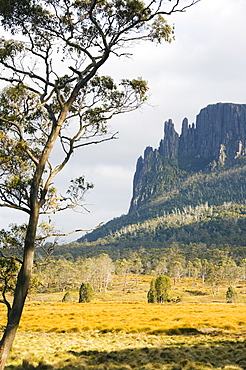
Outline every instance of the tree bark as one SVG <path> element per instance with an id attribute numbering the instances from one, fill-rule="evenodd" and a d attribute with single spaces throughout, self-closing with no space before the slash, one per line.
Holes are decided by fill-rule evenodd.
<path id="1" fill-rule="evenodd" d="M 53 148 L 60 131 L 61 126 L 66 116 L 69 106 L 67 106 L 61 113 L 58 121 L 53 123 L 52 129 L 36 168 L 33 178 L 30 194 L 30 212 L 29 221 L 26 233 L 23 256 L 23 261 L 22 266 L 18 275 L 14 296 L 13 304 L 7 320 L 7 324 L 2 338 L 0 342 L 0 370 L 3 370 L 6 364 L 7 358 L 12 346 L 19 324 L 22 314 L 28 292 L 29 285 L 31 277 L 34 258 L 35 244 L 36 235 L 39 217 L 40 208 L 45 201 L 45 194 L 39 202 L 38 197 L 40 184 L 46 163 Z"/>

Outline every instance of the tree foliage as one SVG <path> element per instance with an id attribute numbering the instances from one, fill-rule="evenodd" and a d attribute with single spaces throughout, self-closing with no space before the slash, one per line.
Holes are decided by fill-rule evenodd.
<path id="1" fill-rule="evenodd" d="M 77 252 L 85 254 L 90 253 L 97 253 L 97 250 L 103 251 L 113 257 L 116 250 L 120 250 L 121 256 L 124 257 L 130 247 L 132 251 L 137 251 L 142 247 L 151 254 L 159 255 L 163 250 L 168 250 L 172 244 L 176 244 L 182 253 L 189 259 L 189 254 L 200 259 L 209 258 L 215 249 L 225 250 L 229 250 L 231 256 L 235 259 L 242 259 L 245 255 L 245 251 L 246 225 L 245 221 L 246 213 L 246 207 L 244 203 L 234 203 L 230 202 L 219 206 L 209 205 L 208 203 L 200 204 L 195 207 L 185 207 L 182 209 L 175 209 L 170 213 L 163 211 L 163 215 L 159 214 L 152 218 L 152 217 L 142 220 L 140 215 L 125 215 L 110 221 L 91 234 L 87 234 L 83 239 L 79 239 L 80 243 L 72 243 L 69 245 L 60 246 L 60 250 L 64 250 L 69 249 L 75 256 Z M 165 263 L 162 263 L 164 271 L 159 273 L 165 274 Z"/>
<path id="2" fill-rule="evenodd" d="M 157 277 L 155 282 L 155 286 L 157 297 L 157 301 L 158 303 L 162 303 L 167 302 L 168 298 L 169 300 L 169 295 L 171 287 L 171 278 L 165 275 L 161 275 Z"/>
<path id="3" fill-rule="evenodd" d="M 169 295 L 171 288 L 171 280 L 169 276 L 163 275 L 159 275 L 157 278 L 152 280 L 150 286 L 150 290 L 149 290 L 147 295 L 148 301 L 148 303 L 153 303 L 157 302 L 158 303 L 162 303 L 166 302 L 170 299 Z"/>
<path id="4" fill-rule="evenodd" d="M 19 265 L 14 258 L 10 257 L 6 258 L 7 257 L 0 257 L 0 289 L 2 296 L 2 300 L 1 298 L 0 303 L 4 303 L 6 305 L 8 312 L 8 316 L 9 314 L 11 309 L 11 305 L 7 296 L 7 293 L 11 293 L 13 294 L 16 282 L 17 274 L 19 269 Z"/>
<path id="5" fill-rule="evenodd" d="M 157 294 L 155 286 L 156 279 L 152 279 L 150 284 L 150 288 L 147 294 L 147 297 L 148 303 L 156 303 L 157 301 Z"/>

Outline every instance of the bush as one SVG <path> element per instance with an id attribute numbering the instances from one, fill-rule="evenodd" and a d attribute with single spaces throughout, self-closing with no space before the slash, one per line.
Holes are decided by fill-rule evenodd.
<path id="1" fill-rule="evenodd" d="M 157 294 L 157 301 L 158 303 L 162 303 L 167 302 L 169 298 L 169 294 L 171 287 L 171 278 L 165 275 L 161 275 L 156 278 L 155 286 Z"/>
<path id="2" fill-rule="evenodd" d="M 166 302 L 170 299 L 169 294 L 171 287 L 171 280 L 168 276 L 164 275 L 161 275 L 157 277 L 158 278 L 152 280 L 150 286 L 150 290 L 149 290 L 147 295 L 148 301 L 148 303 L 162 303 Z"/>
<path id="3" fill-rule="evenodd" d="M 231 286 L 229 287 L 228 288 L 228 289 L 226 293 L 226 302 L 229 303 L 233 303 L 235 302 L 237 298 L 237 294 L 236 289 Z"/>
<path id="4" fill-rule="evenodd" d="M 80 287 L 79 294 L 79 303 L 87 303 L 92 301 L 94 295 L 94 291 L 91 285 L 92 284 L 86 283 L 82 283 Z"/>
<path id="5" fill-rule="evenodd" d="M 152 279 L 151 283 L 150 284 L 150 289 L 147 294 L 148 303 L 156 303 L 157 301 L 157 295 L 156 291 L 155 284 L 156 279 Z"/>

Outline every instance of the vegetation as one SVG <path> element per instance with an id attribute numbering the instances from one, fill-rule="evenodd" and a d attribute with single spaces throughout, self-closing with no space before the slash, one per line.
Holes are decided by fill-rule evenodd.
<path id="1" fill-rule="evenodd" d="M 236 301 L 237 297 L 237 293 L 235 288 L 231 286 L 230 286 L 227 291 L 226 294 L 226 299 L 227 303 L 234 303 Z"/>
<path id="2" fill-rule="evenodd" d="M 169 250 L 173 245 L 180 250 L 181 253 L 189 258 L 190 252 L 195 257 L 202 259 L 211 257 L 215 250 L 223 250 L 236 260 L 246 258 L 246 247 L 244 241 L 246 238 L 246 225 L 245 221 L 246 213 L 246 204 L 224 203 L 220 206 L 211 206 L 207 203 L 191 207 L 185 207 L 182 209 L 176 209 L 169 213 L 143 221 L 136 221 L 129 225 L 124 226 L 113 232 L 110 228 L 111 222 L 120 225 L 120 219 L 114 220 L 105 225 L 108 231 L 108 235 L 93 241 L 89 241 L 89 235 L 84 238 L 82 242 L 73 242 L 66 245 L 60 245 L 54 252 L 55 255 L 64 255 L 69 252 L 75 259 L 79 256 L 89 257 L 97 255 L 101 253 L 107 253 L 113 260 L 119 257 L 124 258 L 134 251 L 139 252 L 143 248 L 149 255 L 158 257 Z"/>
<path id="3" fill-rule="evenodd" d="M 147 294 L 148 303 L 156 303 L 157 301 L 157 294 L 155 285 L 156 279 L 152 279 L 150 284 L 150 288 Z"/>
<path id="4" fill-rule="evenodd" d="M 150 286 L 150 290 L 149 290 L 147 295 L 148 299 L 148 303 L 163 303 L 167 302 L 170 298 L 169 294 L 171 287 L 171 278 L 165 275 L 161 275 L 154 279 L 152 280 Z"/>
<path id="5" fill-rule="evenodd" d="M 161 275 L 156 278 L 155 285 L 157 296 L 157 303 L 163 303 L 167 302 L 169 298 L 169 294 L 171 287 L 171 278 L 165 275 Z"/>
<path id="6" fill-rule="evenodd" d="M 93 330 L 92 332 L 70 333 L 31 333 L 22 332 L 22 337 L 18 336 L 8 364 L 13 369 L 23 370 L 27 368 L 44 369 L 82 369 L 99 370 L 104 369 L 123 370 L 153 370 L 157 369 L 164 370 L 186 369 L 199 370 L 241 370 L 245 368 L 245 343 L 243 336 L 231 334 L 205 335 L 178 335 L 172 336 L 163 334 L 155 335 L 148 335 L 144 333 L 132 333 L 128 334 L 123 332 L 113 333 L 99 333 Z M 30 343 L 33 352 L 28 351 L 26 343 Z"/>
<path id="7" fill-rule="evenodd" d="M 244 184 L 245 172 L 245 157 L 238 158 L 224 166 L 213 169 L 207 165 L 197 169 L 176 161 L 171 161 L 164 158 L 153 158 L 149 165 L 149 171 L 145 173 L 141 183 L 143 200 L 139 204 L 137 211 L 114 219 L 93 232 L 86 235 L 78 240 L 86 246 L 88 242 L 92 245 L 113 245 L 123 249 L 126 243 L 136 249 L 136 235 L 140 240 L 141 245 L 152 244 L 155 248 L 164 243 L 174 240 L 186 244 L 190 242 L 201 242 L 206 243 L 240 245 L 242 241 L 237 232 L 237 221 L 245 234 L 244 220 L 245 214 L 245 195 L 246 189 Z M 163 161 L 160 165 L 157 159 Z"/>
<path id="8" fill-rule="evenodd" d="M 159 158 L 149 162 L 150 170 L 158 166 L 158 171 L 147 171 L 141 180 L 142 192 L 139 198 L 138 211 L 114 220 L 73 244 L 58 247 L 49 263 L 59 232 L 55 230 L 49 215 L 55 212 L 82 206 L 84 193 L 93 187 L 83 176 L 71 180 L 67 193 L 61 196 L 54 185 L 55 176 L 68 164 L 76 149 L 114 139 L 115 135 L 107 132 L 107 122 L 112 116 L 131 111 L 144 103 L 147 97 L 147 83 L 140 78 L 131 80 L 124 79 L 117 85 L 110 76 L 100 76 L 98 72 L 110 56 L 126 55 L 126 48 L 136 41 L 142 40 L 171 42 L 173 31 L 162 16 L 187 9 L 200 0 L 191 0 L 182 7 L 182 1 L 176 0 L 168 11 L 163 8 L 162 0 L 145 4 L 139 1 L 107 2 L 11 0 L 0 6 L 1 25 L 11 33 L 12 39 L 0 38 L 0 64 L 3 71 L 0 80 L 7 84 L 0 94 L 0 205 L 23 212 L 28 215 L 28 224 L 20 226 L 13 224 L 9 231 L 1 230 L 1 272 L 0 277 L 2 300 L 7 310 L 1 310 L 1 324 L 4 332 L 0 348 L 0 369 L 3 369 L 21 319 L 19 341 L 28 337 L 29 341 L 42 339 L 42 351 L 45 341 L 43 337 L 54 338 L 55 354 L 61 352 L 59 362 L 43 353 L 36 356 L 19 349 L 11 354 L 9 365 L 25 369 L 59 367 L 65 368 L 156 369 L 172 370 L 177 369 L 245 368 L 245 343 L 240 336 L 245 326 L 245 299 L 246 261 L 245 247 L 242 240 L 246 240 L 245 171 L 245 158 L 239 158 L 222 166 L 210 166 L 213 157 L 206 162 L 190 158 L 179 158 L 175 161 Z M 53 55 L 62 54 L 65 74 L 61 74 Z M 61 156 L 56 164 L 52 162 L 52 150 L 59 145 Z M 62 345 L 57 343 L 57 334 L 65 344 L 68 334 L 72 338 L 65 352 Z M 195 335 L 200 338 L 190 340 L 190 346 L 181 342 L 183 335 Z M 85 342 L 73 344 L 78 332 Z M 181 336 L 171 347 L 168 337 Z M 32 298 L 22 315 L 28 292 Z M 118 336 L 123 337 L 123 343 L 115 348 Z M 43 262 L 33 266 L 34 256 Z M 211 346 L 211 334 L 219 334 Z M 134 341 L 143 347 L 130 349 Z M 225 346 L 222 334 L 230 337 Z M 97 348 L 92 346 L 92 339 L 97 338 Z M 95 294 L 95 303 L 90 303 L 93 290 Z M 46 243 L 47 238 L 52 236 L 55 242 Z M 40 215 L 46 215 L 46 222 L 40 220 Z M 120 282 L 114 292 L 114 280 Z M 226 307 L 218 303 L 225 302 L 232 304 Z M 106 349 L 104 339 L 112 346 Z M 146 305 L 146 296 L 153 305 Z M 218 351 L 218 340 L 223 342 Z M 139 282 L 145 278 L 145 287 Z M 35 273 L 31 282 L 31 270 Z M 164 340 L 170 348 L 162 345 Z"/>
<path id="9" fill-rule="evenodd" d="M 62 302 L 68 302 L 72 301 L 72 297 L 70 292 L 68 290 L 64 295 L 62 299 Z"/>
<path id="10" fill-rule="evenodd" d="M 80 287 L 79 294 L 79 303 L 87 303 L 92 301 L 94 295 L 94 291 L 90 283 L 82 283 Z"/>
<path id="11" fill-rule="evenodd" d="M 22 332 L 37 333 L 41 332 L 46 333 L 60 333 L 87 332 L 96 331 L 102 334 L 110 332 L 111 333 L 124 332 L 129 334 L 140 333 L 145 333 L 151 335 L 177 335 L 193 333 L 221 333 L 228 331 L 232 333 L 242 333 L 245 325 L 245 304 L 230 305 L 209 303 L 202 305 L 198 305 L 194 303 L 170 304 L 163 305 L 142 303 L 113 302 L 77 303 L 50 302 L 49 304 L 35 301 L 34 303 L 28 303 L 20 328 Z M 4 323 L 3 317 L 3 313 L 1 310 L 1 323 Z"/>
<path id="12" fill-rule="evenodd" d="M 2 300 L 0 300 L 0 304 L 1 303 L 5 304 L 7 308 L 8 314 L 9 315 L 11 308 L 11 306 L 8 300 L 7 295 L 8 291 L 13 293 L 15 285 L 17 274 L 19 267 L 17 262 L 12 258 L 11 257 L 7 258 L 1 257 L 0 260 L 0 289 L 2 296 Z"/>

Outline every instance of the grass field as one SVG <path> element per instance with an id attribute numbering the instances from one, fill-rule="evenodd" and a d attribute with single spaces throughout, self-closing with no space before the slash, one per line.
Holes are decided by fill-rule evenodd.
<path id="1" fill-rule="evenodd" d="M 191 331 L 226 330 L 237 332 L 246 329 L 246 305 L 242 304 L 191 304 L 187 303 L 159 305 L 158 304 L 124 303 L 91 303 L 87 304 L 71 303 L 58 303 L 27 303 L 20 325 L 20 330 L 27 332 L 68 333 L 96 330 L 102 333 L 123 331 L 127 333 L 139 333 L 143 332 L 149 334 L 178 334 Z M 4 322 L 4 315 L 0 317 L 2 325 Z"/>
<path id="2" fill-rule="evenodd" d="M 240 284 L 241 296 L 237 304 L 226 304 L 224 297 L 225 289 L 216 297 L 210 296 L 204 287 L 198 285 L 188 289 L 184 282 L 173 288 L 173 295 L 183 295 L 184 300 L 177 304 L 171 303 L 163 305 L 146 303 L 146 291 L 149 285 L 149 279 L 144 278 L 138 287 L 129 284 L 127 291 L 122 292 L 119 280 L 111 291 L 97 296 L 93 303 L 83 304 L 77 303 L 77 293 L 73 292 L 74 302 L 68 303 L 61 303 L 63 293 L 32 295 L 26 305 L 16 340 L 8 361 L 8 369 L 20 369 L 31 370 L 35 368 L 46 370 L 52 369 L 77 370 L 98 369 L 121 370 L 183 370 L 222 369 L 229 370 L 246 369 L 246 305 L 244 301 L 244 286 Z M 0 307 L 0 323 L 3 327 L 5 323 L 5 315 L 4 308 Z"/>

